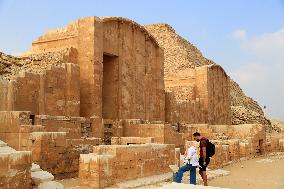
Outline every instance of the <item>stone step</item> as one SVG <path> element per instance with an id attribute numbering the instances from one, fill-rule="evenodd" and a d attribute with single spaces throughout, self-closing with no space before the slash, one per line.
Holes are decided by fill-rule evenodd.
<path id="1" fill-rule="evenodd" d="M 7 143 L 4 142 L 0 140 L 0 147 L 4 147 L 7 146 Z"/>
<path id="2" fill-rule="evenodd" d="M 1 154 L 6 153 L 4 154 L 16 152 L 16 150 L 8 146 L 7 143 L 4 142 L 0 140 L 0 154 L 3 153 Z"/>
<path id="3" fill-rule="evenodd" d="M 33 172 L 42 171 L 42 170 L 38 164 L 32 163 L 31 172 Z"/>
<path id="4" fill-rule="evenodd" d="M 42 183 L 54 180 L 54 176 L 50 173 L 46 171 L 41 171 L 43 170 L 39 171 L 31 172 L 31 176 L 32 182 L 33 185 L 37 185 L 37 186 L 41 184 Z"/>
<path id="5" fill-rule="evenodd" d="M 61 183 L 54 181 L 54 176 L 50 173 L 46 171 L 43 171 L 39 165 L 35 163 L 32 163 L 31 170 L 31 176 L 32 184 L 38 186 L 37 189 L 64 189 L 64 187 Z"/>

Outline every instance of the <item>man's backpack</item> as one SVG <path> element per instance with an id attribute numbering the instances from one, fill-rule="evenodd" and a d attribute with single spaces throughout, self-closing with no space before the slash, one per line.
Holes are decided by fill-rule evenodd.
<path id="1" fill-rule="evenodd" d="M 206 154 L 208 157 L 212 157 L 215 153 L 215 145 L 208 140 L 207 139 L 206 153 Z"/>
<path id="2" fill-rule="evenodd" d="M 212 157 L 215 153 L 215 145 L 212 143 L 207 139 L 206 140 L 206 144 L 207 142 L 206 149 L 206 156 L 208 157 Z"/>

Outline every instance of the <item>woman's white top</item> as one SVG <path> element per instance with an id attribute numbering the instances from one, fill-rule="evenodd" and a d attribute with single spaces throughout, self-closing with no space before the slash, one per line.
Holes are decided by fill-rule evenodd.
<path id="1" fill-rule="evenodd" d="M 188 148 L 187 152 L 187 156 L 184 158 L 190 161 L 188 162 L 193 166 L 198 166 L 199 164 L 197 152 L 196 148 L 194 146 L 190 146 L 192 147 Z"/>

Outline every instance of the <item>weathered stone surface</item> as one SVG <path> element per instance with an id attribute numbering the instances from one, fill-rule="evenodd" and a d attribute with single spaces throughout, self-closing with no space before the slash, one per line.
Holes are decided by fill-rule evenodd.
<path id="1" fill-rule="evenodd" d="M 39 165 L 34 163 L 32 163 L 31 172 L 34 172 L 41 171 L 41 169 Z"/>
<path id="2" fill-rule="evenodd" d="M 31 184 L 30 172 L 31 164 L 31 153 L 27 151 L 17 151 L 14 149 L 6 145 L 5 144 L 4 142 L 0 140 L 1 145 L 3 146 L 0 146 L 0 188 L 16 189 L 17 188 L 30 188 Z"/>
<path id="3" fill-rule="evenodd" d="M 191 69 L 190 76 L 177 76 L 165 80 L 166 94 L 166 121 L 170 123 L 198 123 L 221 124 L 229 124 L 231 123 L 229 87 L 229 78 L 223 69 L 217 65 L 212 64 L 210 65 L 202 66 L 192 70 Z"/>
<path id="4" fill-rule="evenodd" d="M 45 182 L 50 181 L 52 181 L 54 178 L 54 176 L 50 173 L 46 171 L 34 171 L 36 172 L 31 172 L 31 178 L 34 185 L 38 185 Z"/>
<path id="5" fill-rule="evenodd" d="M 29 110 L 33 115 L 37 114 L 58 115 L 79 116 L 80 112 L 80 91 L 79 93 L 80 84 L 77 79 L 79 76 L 79 65 L 68 63 L 62 63 L 55 66 L 51 64 L 46 68 L 43 66 L 40 71 L 39 68 L 33 68 L 30 73 L 24 68 L 20 67 L 21 71 L 19 74 L 13 76 L 13 80 L 4 80 L 0 85 L 4 90 L 0 90 L 0 101 L 5 102 L 0 105 L 0 110 L 19 111 Z M 0 75 L 2 78 L 6 75 Z"/>
<path id="6" fill-rule="evenodd" d="M 284 122 L 279 120 L 272 119 L 271 121 L 270 119 L 271 123 L 271 130 L 273 131 L 275 131 L 279 133 L 282 132 L 280 131 L 284 132 Z"/>
<path id="7" fill-rule="evenodd" d="M 209 65 L 213 62 L 203 57 L 201 53 L 197 48 L 180 36 L 176 34 L 173 28 L 167 24 L 153 24 L 151 25 L 144 26 L 155 38 L 159 44 L 164 50 L 165 64 L 164 68 L 165 78 L 167 79 L 171 77 L 183 76 L 188 75 L 186 71 L 190 71 L 198 66 Z"/>
<path id="8" fill-rule="evenodd" d="M 3 79 L 7 80 L 11 80 L 13 79 L 23 71 L 31 73 L 41 73 L 45 72 L 46 69 L 52 65 L 55 66 L 61 66 L 61 64 L 66 62 L 75 63 L 76 51 L 74 48 L 70 48 L 60 49 L 57 48 L 56 51 L 50 52 L 45 52 L 37 54 L 31 54 L 23 55 L 23 57 L 16 57 L 9 55 L 3 54 L 5 53 L 0 52 L 0 77 Z"/>
<path id="9" fill-rule="evenodd" d="M 5 142 L 1 141 L 0 142 L 0 146 L 1 148 L 7 146 L 7 144 Z"/>
<path id="10" fill-rule="evenodd" d="M 248 124 L 257 123 L 267 125 L 271 125 L 270 121 L 266 118 L 262 109 L 256 101 L 249 97 L 245 95 L 241 88 L 240 87 L 236 82 L 231 79 L 230 81 L 230 85 L 231 91 L 230 89 L 231 102 L 232 122 L 232 124 Z"/>
<path id="11" fill-rule="evenodd" d="M 135 144 L 139 144 L 154 143 L 154 138 L 152 137 L 112 137 L 111 140 L 111 144 L 114 145 L 124 145 Z"/>
<path id="12" fill-rule="evenodd" d="M 37 163 L 45 170 L 47 170 L 57 177 L 70 177 L 78 174 L 79 164 L 79 153 L 88 153 L 92 152 L 92 146 L 100 144 L 100 139 L 96 138 L 81 138 L 81 124 L 86 120 L 79 117 L 51 116 L 36 116 L 35 120 L 30 120 L 30 112 L 14 111 L 0 111 L 0 137 L 13 148 L 8 147 L 2 142 L 1 144 L 2 152 L 14 152 L 14 148 L 17 150 L 28 150 L 32 151 L 32 158 L 33 162 Z M 32 125 L 34 122 L 45 125 L 44 126 L 38 125 Z M 67 131 L 65 132 L 58 132 L 60 131 Z"/>
<path id="13" fill-rule="evenodd" d="M 103 145 L 95 147 L 92 154 L 85 154 L 80 156 L 80 164 L 79 177 L 81 181 L 89 184 L 93 188 L 102 188 L 113 185 L 120 182 L 128 180 L 133 179 L 170 172 L 169 165 L 175 164 L 175 150 L 174 145 L 166 144 L 142 144 L 138 145 Z"/>

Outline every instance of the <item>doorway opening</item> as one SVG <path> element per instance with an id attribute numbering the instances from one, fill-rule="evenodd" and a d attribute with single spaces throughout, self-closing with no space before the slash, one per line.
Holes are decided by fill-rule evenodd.
<path id="1" fill-rule="evenodd" d="M 35 123 L 35 115 L 31 114 L 29 118 L 31 120 L 31 124 L 34 125 Z"/>
<path id="2" fill-rule="evenodd" d="M 263 148 L 263 139 L 260 139 L 259 142 L 259 154 L 262 155 L 264 151 Z"/>
<path id="3" fill-rule="evenodd" d="M 103 76 L 102 97 L 102 115 L 103 119 L 116 119 L 117 117 L 118 111 L 117 107 L 118 107 L 117 101 L 118 89 L 118 57 L 104 54 L 103 57 Z"/>
<path id="4" fill-rule="evenodd" d="M 111 145 L 111 139 L 113 135 L 112 128 L 113 125 L 111 124 L 104 124 L 104 139 L 103 141 L 105 145 Z"/>

